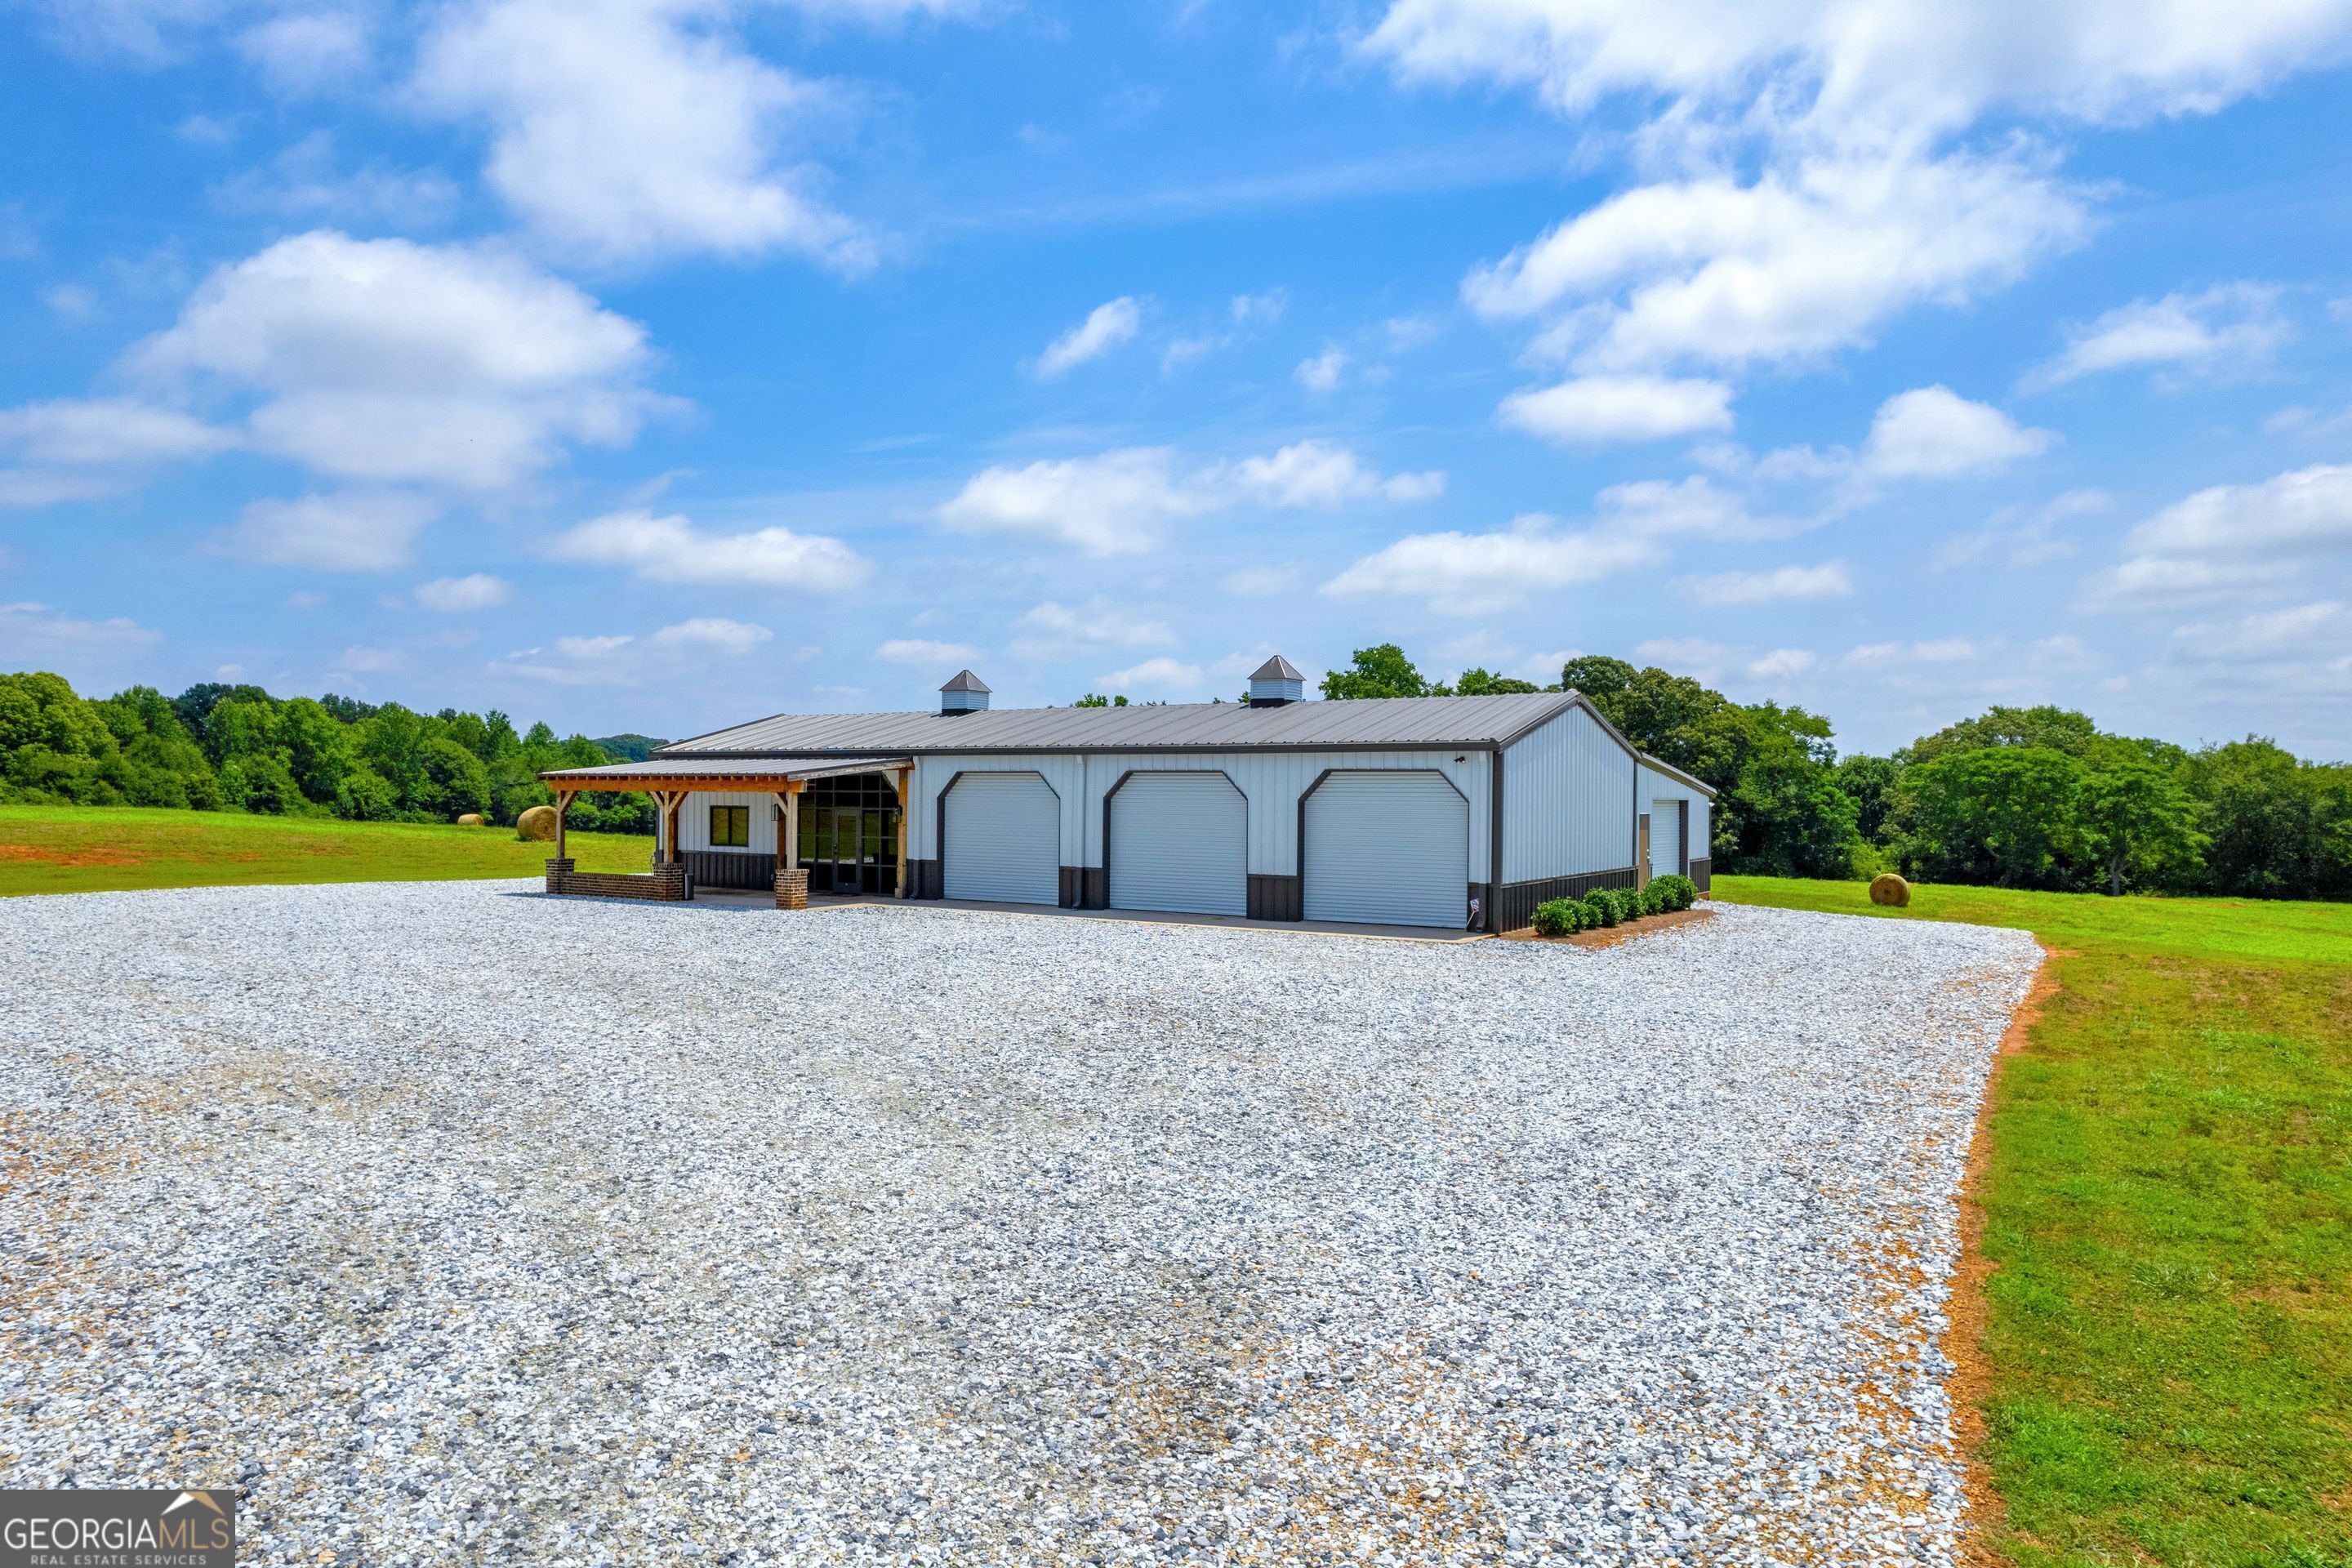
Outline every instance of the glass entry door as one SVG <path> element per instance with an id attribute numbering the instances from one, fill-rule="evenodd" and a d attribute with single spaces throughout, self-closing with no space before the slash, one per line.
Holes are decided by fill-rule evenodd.
<path id="1" fill-rule="evenodd" d="M 885 805 L 874 798 L 877 793 L 859 777 L 843 781 L 817 781 L 831 787 L 820 794 L 814 787 L 804 796 L 801 811 L 800 862 L 808 873 L 811 892 L 888 892 L 896 887 L 898 814 L 894 793 L 884 793 Z"/>

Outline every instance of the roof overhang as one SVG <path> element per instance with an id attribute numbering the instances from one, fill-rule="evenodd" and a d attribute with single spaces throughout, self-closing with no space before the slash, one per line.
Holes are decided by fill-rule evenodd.
<path id="1" fill-rule="evenodd" d="M 1717 790 L 1691 775 L 1644 752 L 1637 752 L 1643 766 L 1652 771 L 1667 776 L 1698 791 L 1711 799 L 1717 795 Z"/>
<path id="2" fill-rule="evenodd" d="M 859 756 L 787 757 L 768 759 L 661 760 L 543 772 L 538 776 L 555 790 L 623 792 L 685 791 L 770 794 L 809 780 L 913 767 L 913 758 L 904 755 Z"/>

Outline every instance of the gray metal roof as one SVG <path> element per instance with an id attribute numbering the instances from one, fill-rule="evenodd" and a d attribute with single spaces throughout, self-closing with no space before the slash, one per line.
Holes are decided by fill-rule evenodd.
<path id="1" fill-rule="evenodd" d="M 991 692 L 991 689 L 968 668 L 961 670 L 940 689 L 942 692 L 958 691 Z"/>
<path id="2" fill-rule="evenodd" d="M 845 756 L 838 753 L 724 759 L 679 756 L 667 749 L 646 762 L 551 770 L 539 775 L 543 779 L 590 785 L 607 780 L 616 788 L 626 787 L 629 781 L 647 778 L 772 776 L 778 778 L 826 776 L 910 763 L 907 755 Z"/>
<path id="3" fill-rule="evenodd" d="M 1299 681 L 1304 679 L 1303 673 L 1279 654 L 1270 658 L 1248 678 L 1253 680 L 1284 680 Z"/>
<path id="4" fill-rule="evenodd" d="M 1006 709 L 957 715 L 915 712 L 780 715 L 672 743 L 655 755 L 657 763 L 686 757 L 811 755 L 830 752 L 1024 752 L 1027 751 L 1483 746 L 1507 742 L 1572 706 L 1591 706 L 1576 692 L 1488 696 L 1310 701 L 1265 707 L 1236 703 L 1090 708 Z"/>

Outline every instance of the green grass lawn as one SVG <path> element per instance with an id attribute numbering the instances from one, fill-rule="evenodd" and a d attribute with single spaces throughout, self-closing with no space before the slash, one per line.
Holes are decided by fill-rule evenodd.
<path id="1" fill-rule="evenodd" d="M 553 846 L 519 841 L 510 828 L 373 823 L 152 809 L 0 805 L 0 896 L 216 885 L 516 878 L 540 875 Z M 635 871 L 650 866 L 651 837 L 572 832 L 566 847 L 583 871 Z"/>
<path id="2" fill-rule="evenodd" d="M 1716 877 L 1713 891 L 1723 901 L 2029 929 L 2051 950 L 2058 992 L 2000 1078 L 1990 1114 L 1982 1247 L 1989 1264 L 1987 1463 L 2008 1515 L 1996 1544 L 2023 1568 L 2132 1563 L 2352 1565 L 2352 906 L 2221 900 L 2123 899 L 1921 886 L 1907 910 L 1874 909 L 1864 884 Z"/>

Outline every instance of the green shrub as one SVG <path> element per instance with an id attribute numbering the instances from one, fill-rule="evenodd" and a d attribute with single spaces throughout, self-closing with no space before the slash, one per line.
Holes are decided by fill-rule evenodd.
<path id="1" fill-rule="evenodd" d="M 1654 879 L 1649 888 L 1658 900 L 1661 912 L 1667 912 L 1689 910 L 1695 903 L 1697 896 L 1695 883 L 1689 878 L 1677 874 L 1669 874 Z"/>
<path id="2" fill-rule="evenodd" d="M 1587 929 L 1602 929 L 1612 928 L 1620 923 L 1621 914 L 1618 904 L 1609 896 L 1612 889 L 1597 889 L 1586 895 L 1582 902 L 1588 916 Z"/>
<path id="3" fill-rule="evenodd" d="M 1573 934 L 1582 928 L 1580 906 L 1567 899 L 1554 899 L 1539 903 L 1533 911 L 1532 923 L 1538 934 L 1547 937 L 1560 937 Z"/>

